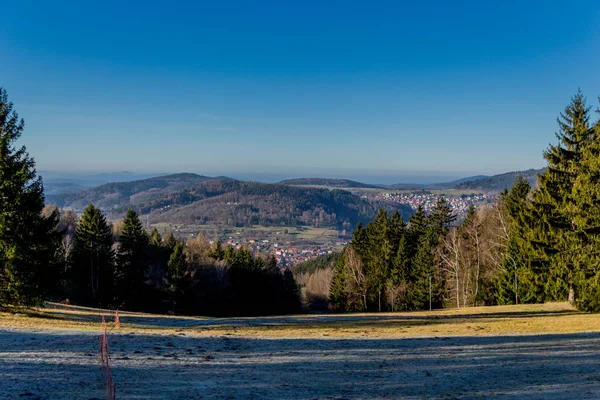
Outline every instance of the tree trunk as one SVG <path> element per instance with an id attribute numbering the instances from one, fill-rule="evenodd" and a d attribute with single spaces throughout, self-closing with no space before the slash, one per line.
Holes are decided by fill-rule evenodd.
<path id="1" fill-rule="evenodd" d="M 475 287 L 474 306 L 477 306 L 478 293 L 479 289 L 479 284 L 480 266 L 481 262 L 480 261 L 480 249 L 478 232 L 477 231 L 475 232 L 477 259 L 477 265 L 476 274 Z"/>
<path id="2" fill-rule="evenodd" d="M 569 291 L 569 295 L 568 300 L 571 305 L 574 305 L 575 301 L 575 295 L 574 288 L 571 286 Z"/>
<path id="3" fill-rule="evenodd" d="M 459 277 L 457 272 L 456 277 L 456 288 L 457 304 L 457 308 L 460 308 L 460 299 L 459 282 Z"/>

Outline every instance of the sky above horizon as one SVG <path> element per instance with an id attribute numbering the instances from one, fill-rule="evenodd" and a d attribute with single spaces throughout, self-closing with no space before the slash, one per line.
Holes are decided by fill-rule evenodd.
<path id="1" fill-rule="evenodd" d="M 302 176 L 346 177 L 381 183 L 433 181 L 543 167 L 542 151 L 555 140 L 556 118 L 580 87 L 595 110 L 600 92 L 600 4 L 596 1 L 506 1 L 479 1 L 397 2 L 311 1 L 299 2 L 263 1 L 173 2 L 59 1 L 50 3 L 23 1 L 4 3 L 0 37 L 0 87 L 4 87 L 26 125 L 22 141 L 36 161 L 39 170 L 90 172 L 127 170 L 137 172 L 194 172 L 208 175 L 297 177 Z"/>

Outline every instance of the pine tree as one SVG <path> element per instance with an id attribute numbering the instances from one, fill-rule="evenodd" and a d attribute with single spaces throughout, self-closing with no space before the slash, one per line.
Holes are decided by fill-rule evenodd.
<path id="1" fill-rule="evenodd" d="M 225 255 L 221 241 L 218 239 L 210 250 L 208 254 L 208 256 L 214 260 L 219 261 L 223 260 Z"/>
<path id="2" fill-rule="evenodd" d="M 184 252 L 184 245 L 178 241 L 174 247 L 172 253 L 168 262 L 167 275 L 164 279 L 167 291 L 171 300 L 173 314 L 181 310 L 185 310 L 185 301 L 188 294 L 191 283 L 191 279 L 188 273 L 188 268 L 186 256 Z"/>
<path id="3" fill-rule="evenodd" d="M 448 233 L 449 226 L 456 220 L 457 216 L 453 214 L 451 209 L 446 199 L 442 195 L 438 200 L 430 215 L 427 218 L 427 223 L 433 230 L 438 236 L 442 236 Z"/>
<path id="4" fill-rule="evenodd" d="M 54 290 L 54 284 L 58 278 L 57 262 L 54 251 L 59 247 L 61 234 L 56 228 L 60 217 L 56 210 L 46 217 L 42 216 L 44 200 L 42 179 L 36 173 L 34 160 L 28 154 L 25 147 L 16 148 L 17 142 L 23 133 L 24 123 L 13 109 L 13 104 L 9 101 L 5 90 L 0 87 L 0 305 L 31 305 L 39 303 L 43 296 Z"/>
<path id="5" fill-rule="evenodd" d="M 427 218 L 424 207 L 420 204 L 414 214 L 410 218 L 406 234 L 407 234 L 407 244 L 412 258 L 416 254 L 421 238 L 425 233 L 427 229 Z"/>
<path id="6" fill-rule="evenodd" d="M 388 240 L 392 246 L 391 251 L 393 255 L 397 254 L 401 239 L 405 236 L 406 225 L 401 216 L 399 212 L 395 210 L 389 219 Z"/>
<path id="7" fill-rule="evenodd" d="M 329 301 L 335 311 L 340 312 L 345 312 L 349 311 L 348 307 L 347 284 L 344 269 L 345 262 L 344 257 L 345 250 L 344 252 L 338 260 L 334 268 L 332 280 L 330 286 Z"/>
<path id="8" fill-rule="evenodd" d="M 432 293 L 432 303 L 436 302 L 436 294 L 438 290 L 438 286 L 435 281 L 434 276 L 434 247 L 433 243 L 437 240 L 437 234 L 431 229 L 420 237 L 415 256 L 411 266 L 412 266 L 408 279 L 407 300 L 407 305 L 409 309 L 414 310 L 423 309 L 428 307 L 429 297 L 429 286 L 431 278 L 432 285 L 435 284 L 435 289 Z"/>
<path id="9" fill-rule="evenodd" d="M 528 198 L 531 188 L 528 182 L 520 175 L 510 190 L 505 190 L 500 196 L 500 202 L 506 218 L 508 237 L 505 247 L 500 255 L 502 259 L 501 271 L 496 275 L 494 283 L 496 289 L 495 296 L 498 304 L 515 304 L 517 300 L 521 303 L 528 303 L 543 302 L 545 298 L 545 280 L 547 276 L 547 271 L 540 262 L 540 257 L 544 257 L 532 244 L 537 234 L 540 220 L 535 221 L 530 218 L 534 210 Z M 515 282 L 515 275 L 518 283 Z"/>
<path id="10" fill-rule="evenodd" d="M 575 179 L 572 192 L 572 204 L 571 213 L 573 217 L 574 233 L 578 247 L 576 269 L 574 276 L 574 284 L 578 293 L 576 301 L 577 307 L 582 310 L 600 312 L 600 187 L 598 183 L 600 179 L 600 121 L 598 121 L 593 130 L 593 141 L 582 151 L 581 166 L 581 171 Z"/>
<path id="11" fill-rule="evenodd" d="M 90 204 L 84 211 L 75 233 L 75 242 L 71 264 L 73 281 L 78 288 L 74 294 L 77 300 L 90 305 L 104 305 L 112 303 L 113 297 L 114 258 L 112 229 L 99 209 Z"/>
<path id="12" fill-rule="evenodd" d="M 581 162 L 583 153 L 593 140 L 593 136 L 589 121 L 589 109 L 580 90 L 557 120 L 559 128 L 557 145 L 550 145 L 543 155 L 548 163 L 548 169 L 539 176 L 539 185 L 533 196 L 533 203 L 528 212 L 527 221 L 530 232 L 529 238 L 532 248 L 536 254 L 534 263 L 540 275 L 545 275 L 545 297 L 550 300 L 567 300 L 574 302 L 577 271 L 581 266 L 580 254 L 582 250 L 575 221 L 572 192 L 575 179 L 583 172 Z"/>
<path id="13" fill-rule="evenodd" d="M 154 228 L 150 236 L 150 244 L 154 246 L 158 247 L 162 245 L 162 238 L 156 228 Z"/>
<path id="14" fill-rule="evenodd" d="M 128 306 L 139 304 L 141 299 L 139 297 L 142 293 L 145 281 L 148 274 L 148 249 L 149 239 L 146 232 L 143 227 L 136 212 L 130 208 L 127 213 L 122 225 L 116 256 L 115 283 L 116 294 L 117 300 L 120 306 Z"/>
<path id="15" fill-rule="evenodd" d="M 382 304 L 385 288 L 389 274 L 392 255 L 392 246 L 389 240 L 389 232 L 390 228 L 386 210 L 380 209 L 373 222 L 369 223 L 366 230 L 368 249 L 368 257 L 366 261 L 363 257 L 363 262 L 366 266 L 366 270 L 370 287 L 370 291 L 373 297 L 372 301 L 376 302 L 378 311 L 381 311 Z"/>

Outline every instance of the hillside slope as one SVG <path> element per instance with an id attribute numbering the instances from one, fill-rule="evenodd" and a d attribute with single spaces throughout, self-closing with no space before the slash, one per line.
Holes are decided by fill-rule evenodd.
<path id="1" fill-rule="evenodd" d="M 374 205 L 356 195 L 344 190 L 293 186 L 241 181 L 225 178 L 213 178 L 192 174 L 176 174 L 167 176 L 129 182 L 107 184 L 77 193 L 73 193 L 47 196 L 47 202 L 79 211 L 91 203 L 99 207 L 112 219 L 121 218 L 129 208 L 134 208 L 141 214 L 148 215 L 151 222 L 164 222 L 174 224 L 213 224 L 233 226 L 271 225 L 304 226 L 326 226 L 350 229 L 358 222 L 367 222 L 374 217 L 376 210 Z M 402 216 L 407 219 L 413 211 L 407 206 L 398 206 Z"/>
<path id="2" fill-rule="evenodd" d="M 505 173 L 477 180 L 461 183 L 455 186 L 456 189 L 475 190 L 499 192 L 505 189 L 509 189 L 516 182 L 519 175 L 523 176 L 533 188 L 537 182 L 537 175 L 543 172 L 545 169 L 532 169 L 524 171 L 517 171 Z"/>
<path id="3" fill-rule="evenodd" d="M 209 177 L 188 173 L 175 174 L 127 182 L 119 182 L 106 184 L 89 189 L 74 193 L 51 194 L 47 195 L 46 202 L 56 204 L 60 207 L 69 207 L 75 210 L 81 210 L 91 203 L 105 210 L 111 210 L 122 206 L 135 205 L 197 183 L 210 179 Z"/>
<path id="4" fill-rule="evenodd" d="M 351 228 L 359 221 L 366 222 L 373 218 L 376 211 L 375 207 L 363 199 L 347 191 L 316 188 L 309 188 L 253 182 L 235 181 L 209 180 L 190 187 L 138 205 L 140 212 L 149 214 L 152 222 L 168 221 L 172 223 L 189 224 L 221 224 L 235 226 L 268 225 L 288 225 L 331 226 Z M 405 219 L 410 215 L 410 209 L 400 208 Z"/>
<path id="5" fill-rule="evenodd" d="M 293 179 L 287 179 L 278 183 L 285 185 L 300 186 L 323 186 L 339 188 L 381 188 L 381 186 L 369 184 L 364 183 L 347 179 L 319 178 L 297 178 Z"/>

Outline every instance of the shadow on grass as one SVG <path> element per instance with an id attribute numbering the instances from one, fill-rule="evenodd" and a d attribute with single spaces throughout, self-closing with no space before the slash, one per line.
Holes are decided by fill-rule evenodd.
<path id="1" fill-rule="evenodd" d="M 533 398 L 548 399 L 571 398 L 598 398 L 600 394 L 600 333 L 537 336 L 469 337 L 430 339 L 276 339 L 257 339 L 222 337 L 194 338 L 176 335 L 146 335 L 110 334 L 110 351 L 118 398 L 166 399 L 171 398 L 263 398 L 267 399 L 362 398 L 452 398 L 469 399 L 493 397 L 511 399 Z M 17 397 L 26 391 L 51 399 L 82 398 L 102 398 L 102 381 L 98 364 L 98 343 L 94 334 L 18 333 L 0 330 L 0 398 Z"/>

